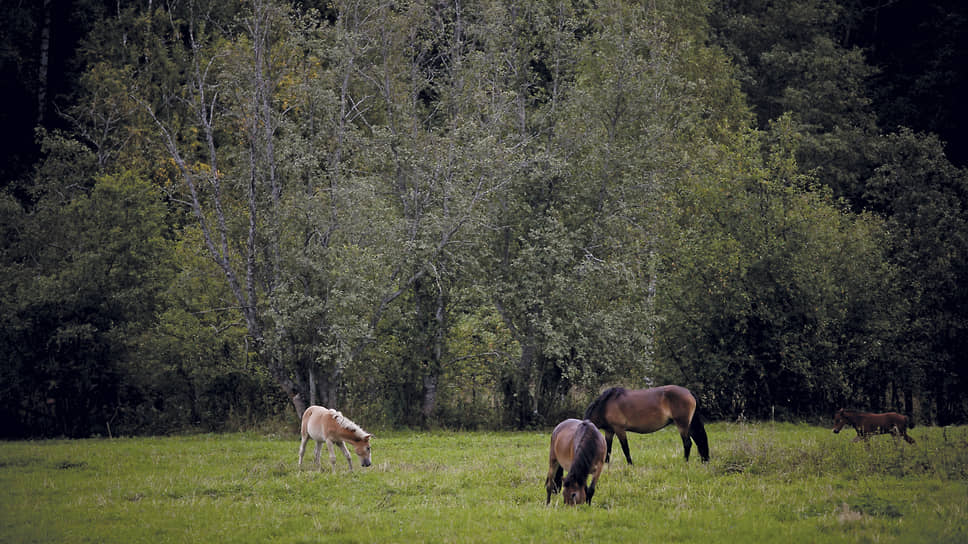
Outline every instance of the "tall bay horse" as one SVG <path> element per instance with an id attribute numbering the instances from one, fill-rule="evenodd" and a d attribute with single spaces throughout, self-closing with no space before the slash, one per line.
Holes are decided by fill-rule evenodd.
<path id="1" fill-rule="evenodd" d="M 833 433 L 838 433 L 845 425 L 850 424 L 857 432 L 854 442 L 866 439 L 875 434 L 893 434 L 895 438 L 900 437 L 909 443 L 914 444 L 915 440 L 908 435 L 906 430 L 915 426 L 908 417 L 894 412 L 880 413 L 876 414 L 851 410 L 840 409 L 835 413 Z"/>
<path id="2" fill-rule="evenodd" d="M 551 495 L 562 489 L 565 504 L 574 505 L 591 502 L 598 479 L 603 469 L 605 460 L 605 444 L 602 435 L 592 422 L 586 420 L 568 419 L 558 424 L 552 433 L 549 460 L 549 466 L 546 482 L 547 497 L 546 504 L 550 503 Z M 569 472 L 562 482 L 564 470 Z M 591 484 L 586 483 L 591 475 Z"/>
<path id="3" fill-rule="evenodd" d="M 649 389 L 629 390 L 619 387 L 607 389 L 587 407 L 584 416 L 604 431 L 607 444 L 606 462 L 610 461 L 613 436 L 617 434 L 628 464 L 632 464 L 627 441 L 626 432 L 651 433 L 661 429 L 672 423 L 676 425 L 683 443 L 685 460 L 689 459 L 692 441 L 697 445 L 703 463 L 709 460 L 708 438 L 697 408 L 697 401 L 689 390 L 677 385 L 667 385 Z"/>
<path id="4" fill-rule="evenodd" d="M 337 444 L 342 450 L 352 471 L 353 466 L 350 454 L 346 446 L 347 441 L 353 445 L 355 452 L 360 459 L 363 467 L 371 467 L 371 454 L 370 439 L 373 435 L 368 433 L 337 410 L 329 409 L 316 405 L 308 407 L 302 416 L 301 429 L 301 443 L 299 449 L 299 466 L 301 467 L 307 442 L 312 438 L 316 442 L 314 454 L 315 464 L 321 467 L 320 460 L 321 446 L 324 441 L 328 447 L 332 469 L 336 471 L 336 458 L 333 446 Z"/>

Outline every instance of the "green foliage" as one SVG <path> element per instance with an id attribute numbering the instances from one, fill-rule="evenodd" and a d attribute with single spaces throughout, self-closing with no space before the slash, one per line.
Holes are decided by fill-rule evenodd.
<path id="1" fill-rule="evenodd" d="M 947 76 L 934 72 L 940 64 L 922 61 L 898 68 L 898 63 L 929 39 L 948 44 L 938 49 L 946 55 L 957 48 L 944 33 L 932 32 L 931 39 L 913 32 L 902 35 L 901 28 L 913 28 L 914 19 L 958 19 L 958 10 L 922 6 L 924 11 L 880 6 L 860 9 L 856 3 L 819 0 L 803 0 L 776 6 L 772 2 L 716 3 L 710 18 L 716 41 L 737 62 L 743 87 L 763 129 L 783 114 L 791 116 L 800 134 L 796 154 L 799 165 L 838 196 L 846 198 L 854 211 L 871 210 L 885 218 L 885 236 L 879 238 L 888 267 L 895 268 L 896 280 L 882 299 L 869 302 L 895 321 L 879 328 L 896 330 L 887 336 L 876 334 L 883 355 L 871 360 L 856 360 L 847 375 L 851 385 L 848 400 L 870 406 L 901 406 L 914 411 L 918 390 L 931 393 L 921 398 L 927 418 L 953 422 L 967 413 L 964 403 L 953 399 L 963 397 L 962 356 L 965 347 L 953 338 L 963 338 L 963 303 L 953 285 L 959 283 L 964 225 L 964 174 L 950 164 L 937 138 L 917 136 L 903 129 L 897 134 L 883 134 L 882 129 L 894 130 L 896 119 L 914 121 L 909 108 L 919 92 L 912 87 L 904 97 L 890 95 L 910 82 L 911 73 L 934 73 L 927 79 L 944 87 Z M 933 95 L 930 107 L 914 115 L 926 124 L 939 127 L 933 113 L 950 108 Z M 873 40 L 867 53 L 894 73 L 880 73 L 852 42 Z M 883 127 L 876 126 L 875 110 L 880 111 Z M 881 46 L 888 34 L 890 43 L 905 45 Z M 884 394 L 885 381 L 890 382 L 889 395 Z"/>
<path id="2" fill-rule="evenodd" d="M 11 295 L 4 307 L 3 350 L 5 354 L 3 408 L 6 420 L 19 432 L 30 434 L 86 434 L 94 428 L 108 433 L 122 402 L 129 358 L 138 350 L 134 338 L 149 325 L 158 307 L 160 295 L 171 274 L 170 242 L 165 235 L 165 208 L 156 190 L 132 173 L 101 177 L 88 190 L 82 185 L 45 183 L 32 210 L 23 210 L 9 201 L 5 212 L 17 214 L 18 234 L 9 246 L 5 291 Z M 68 168 L 64 161 L 73 160 L 80 146 L 74 141 L 51 139 L 49 156 L 38 176 L 38 181 Z"/>
<path id="3" fill-rule="evenodd" d="M 167 285 L 161 305 L 164 309 L 138 339 L 138 356 L 132 360 L 128 384 L 139 396 L 122 406 L 119 415 L 121 431 L 156 434 L 197 427 L 221 430 L 249 428 L 282 411 L 284 400 L 279 397 L 264 366 L 259 364 L 232 303 L 232 296 L 223 285 L 211 280 L 217 273 L 212 262 L 198 253 L 198 233 L 188 230 L 172 255 L 178 264 L 177 273 Z"/>
<path id="4" fill-rule="evenodd" d="M 37 130 L 38 159 L 29 174 L 13 160 L 0 197 L 0 310 L 11 318 L 0 327 L 5 433 L 76 434 L 234 428 L 310 403 L 335 406 L 390 426 L 531 427 L 576 414 L 601 387 L 675 381 L 692 387 L 712 416 L 813 416 L 843 404 L 917 412 L 925 418 L 956 422 L 968 414 L 963 370 L 966 213 L 964 173 L 946 161 L 941 141 L 909 131 L 881 134 L 868 93 L 876 71 L 849 37 L 867 16 L 860 4 L 827 0 L 722 2 L 702 0 L 571 2 L 303 2 L 206 0 L 186 3 L 96 6 L 69 27 L 84 31 L 71 72 L 72 91 L 57 98 L 64 127 Z M 43 26 L 35 9 L 5 10 L 27 30 Z M 20 44 L 1 55 L 6 62 L 26 59 Z"/>
<path id="5" fill-rule="evenodd" d="M 967 385 L 963 357 L 968 330 L 967 299 L 963 288 L 968 262 L 968 175 L 948 162 L 937 139 L 902 130 L 879 141 L 876 163 L 881 164 L 870 178 L 864 196 L 871 208 L 887 216 L 887 229 L 891 236 L 891 260 L 901 271 L 901 286 L 910 303 L 904 316 L 908 324 L 906 339 L 911 377 L 920 382 L 931 392 L 936 418 L 942 422 L 956 421 L 968 413 L 968 407 L 962 394 Z"/>
<path id="6" fill-rule="evenodd" d="M 666 16 L 666 9 L 677 13 L 674 3 L 643 6 L 613 2 L 587 11 L 587 26 L 567 37 L 545 45 L 556 64 L 548 87 L 559 90 L 519 127 L 523 137 L 535 137 L 528 167 L 514 174 L 507 195 L 492 208 L 490 223 L 503 226 L 490 240 L 490 287 L 502 317 L 521 348 L 520 358 L 501 382 L 509 407 L 509 423 L 523 427 L 543 417 L 548 421 L 566 405 L 570 391 L 595 391 L 601 384 L 618 381 L 640 383 L 648 376 L 651 359 L 651 300 L 653 239 L 662 215 L 656 213 L 661 192 L 677 182 L 697 141 L 719 136 L 720 127 L 743 122 L 744 113 L 724 59 L 700 44 L 701 20 Z M 553 16 L 545 21 L 556 29 L 567 27 L 567 21 Z"/>
<path id="7" fill-rule="evenodd" d="M 798 173 L 788 124 L 774 127 L 776 141 L 762 161 L 751 160 L 752 150 L 721 150 L 709 173 L 701 173 L 691 186 L 683 184 L 669 202 L 679 213 L 667 250 L 662 252 L 657 304 L 659 380 L 686 384 L 697 392 L 713 414 L 745 413 L 754 417 L 769 417 L 775 408 L 796 413 L 820 409 L 821 413 L 848 399 L 869 401 L 893 381 L 909 378 L 883 345 L 893 345 L 897 330 L 891 312 L 877 301 L 898 289 L 895 273 L 885 262 L 877 219 L 845 213 L 814 180 Z M 881 368 L 894 367 L 896 376 L 863 374 L 865 367 Z M 747 145 L 758 146 L 759 135 L 751 133 Z"/>
<path id="8" fill-rule="evenodd" d="M 781 5 L 762 1 L 741 3 L 716 2 L 711 15 L 711 24 L 716 41 L 736 63 L 742 85 L 762 129 L 784 114 L 792 115 L 802 135 L 797 157 L 804 170 L 814 171 L 822 183 L 833 189 L 836 196 L 846 198 L 853 204 L 858 204 L 863 187 L 863 178 L 870 173 L 864 151 L 870 148 L 877 133 L 866 85 L 876 71 L 867 62 L 860 48 L 852 48 L 842 44 L 842 37 L 849 32 L 848 10 L 837 0 L 802 0 Z"/>

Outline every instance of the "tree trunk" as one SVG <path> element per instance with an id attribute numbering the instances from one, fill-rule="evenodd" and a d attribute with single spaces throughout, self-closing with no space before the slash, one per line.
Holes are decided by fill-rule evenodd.
<path id="1" fill-rule="evenodd" d="M 517 369 L 513 378 L 514 382 L 512 392 L 513 396 L 509 401 L 510 412 L 514 418 L 514 424 L 519 429 L 527 429 L 533 424 L 536 411 L 535 400 L 530 388 L 531 376 L 535 363 L 537 349 L 533 342 L 528 342 L 523 345 Z"/>
<path id="2" fill-rule="evenodd" d="M 426 322 L 432 329 L 425 339 L 429 344 L 426 348 L 431 358 L 424 367 L 423 386 L 423 400 L 421 414 L 425 424 L 436 410 L 439 377 L 442 367 L 443 343 L 444 344 L 446 304 L 443 289 L 438 278 L 434 275 L 437 295 L 433 297 L 434 304 L 428 305 L 427 309 L 433 308 L 433 317 Z M 415 284 L 415 288 L 419 289 L 419 282 Z"/>
<path id="3" fill-rule="evenodd" d="M 41 125 L 45 117 L 48 85 L 48 75 L 51 23 L 51 17 L 50 0 L 43 0 L 43 21 L 41 31 L 40 54 L 38 76 L 38 86 L 37 97 L 38 101 L 37 118 L 37 125 Z"/>
<path id="4" fill-rule="evenodd" d="M 310 364 L 307 370 L 309 382 L 310 405 L 319 405 L 319 401 L 317 392 L 315 374 L 314 370 Z"/>
<path id="5" fill-rule="evenodd" d="M 309 406 L 304 399 L 301 394 L 298 393 L 291 397 L 291 401 L 297 417 L 297 419 L 301 420 L 303 414 Z"/>
<path id="6" fill-rule="evenodd" d="M 266 362 L 270 375 L 286 395 L 290 398 L 297 417 L 301 420 L 302 416 L 309 404 L 307 404 L 307 392 L 291 378 L 284 364 L 268 353 L 269 350 L 265 348 L 263 339 L 257 339 L 256 346 L 256 351 Z"/>
<path id="7" fill-rule="evenodd" d="M 423 402 L 421 412 L 425 422 L 432 416 L 436 408 L 438 383 L 438 374 L 429 372 L 423 378 Z"/>

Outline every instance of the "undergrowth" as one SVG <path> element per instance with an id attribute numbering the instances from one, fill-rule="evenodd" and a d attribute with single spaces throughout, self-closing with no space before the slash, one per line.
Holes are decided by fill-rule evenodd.
<path id="1" fill-rule="evenodd" d="M 801 426 L 790 424 L 738 424 L 725 424 L 730 439 L 724 442 L 717 467 L 725 473 L 773 474 L 778 476 L 837 475 L 855 476 L 861 474 L 880 473 L 897 477 L 930 477 L 945 480 L 968 480 L 968 427 L 923 427 L 917 429 L 918 441 L 912 445 L 888 435 L 875 436 L 855 443 L 853 430 L 844 430 L 840 435 L 818 432 L 804 433 Z"/>

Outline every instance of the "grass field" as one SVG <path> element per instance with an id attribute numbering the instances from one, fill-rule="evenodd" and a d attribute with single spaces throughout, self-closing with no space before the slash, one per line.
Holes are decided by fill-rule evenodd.
<path id="1" fill-rule="evenodd" d="M 373 444 L 373 467 L 348 471 L 341 454 L 337 474 L 330 471 L 324 449 L 324 471 L 296 467 L 298 437 L 291 435 L 234 434 L 147 438 L 0 442 L 0 542 L 549 542 L 968 542 L 968 427 L 914 428 L 915 446 L 882 436 L 865 443 L 852 443 L 853 431 L 834 436 L 828 429 L 804 424 L 707 424 L 713 460 L 707 465 L 683 462 L 679 436 L 670 429 L 629 439 L 635 466 L 626 465 L 616 440 L 613 463 L 604 470 L 592 506 L 565 507 L 558 495 L 546 507 L 544 486 L 550 432 L 378 432 Z"/>

